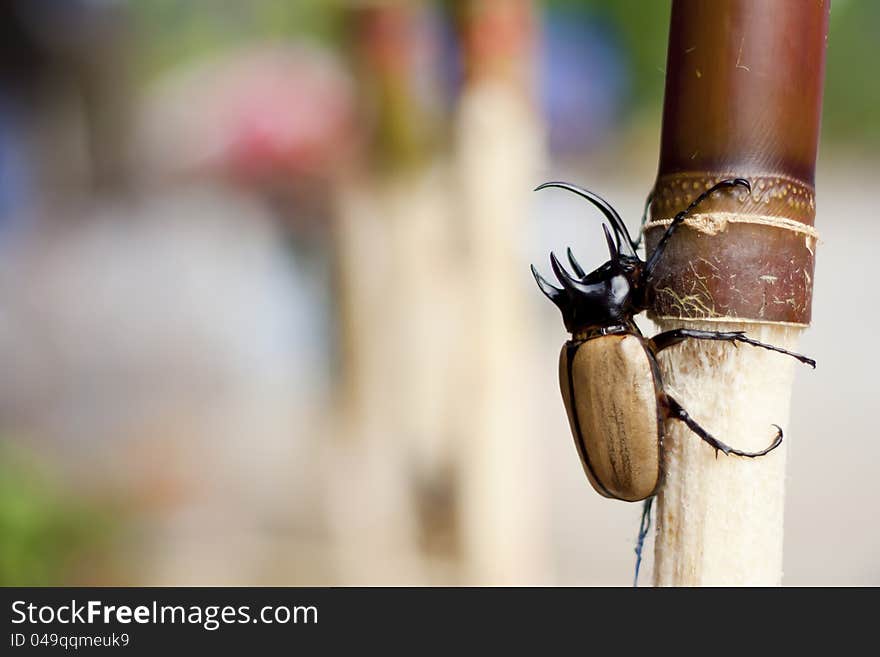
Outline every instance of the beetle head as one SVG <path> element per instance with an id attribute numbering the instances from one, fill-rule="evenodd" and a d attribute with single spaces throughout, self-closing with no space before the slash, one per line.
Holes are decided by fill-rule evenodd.
<path id="1" fill-rule="evenodd" d="M 551 266 L 555 275 L 562 287 L 558 288 L 547 282 L 532 265 L 532 272 L 540 289 L 560 310 L 567 330 L 573 333 L 589 328 L 628 324 L 639 309 L 636 302 L 640 293 L 638 284 L 643 263 L 637 256 L 622 253 L 620 240 L 614 241 L 607 227 L 603 226 L 610 254 L 610 260 L 590 273 L 585 273 L 569 248 L 567 254 L 574 274 L 569 273 L 552 252 L 550 256 Z"/>

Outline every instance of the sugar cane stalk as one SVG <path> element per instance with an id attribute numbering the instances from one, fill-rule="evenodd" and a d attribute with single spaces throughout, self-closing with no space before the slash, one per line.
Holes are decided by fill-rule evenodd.
<path id="1" fill-rule="evenodd" d="M 673 0 L 659 171 L 645 233 L 650 254 L 669 219 L 702 191 L 721 179 L 737 176 L 750 180 L 753 190 L 712 198 L 673 240 L 657 270 L 652 317 L 662 330 L 680 327 L 747 332 L 753 338 L 793 350 L 810 319 L 815 248 L 814 172 L 820 120 L 829 3 L 788 0 L 729 0 L 725 2 Z M 668 423 L 666 442 L 666 483 L 659 497 L 654 568 L 656 585 L 779 585 L 782 578 L 783 513 L 786 446 L 794 437 L 787 433 L 782 447 L 760 459 L 718 458 L 677 423 Z M 787 427 L 793 364 L 772 352 L 706 341 L 693 341 L 665 351 L 659 362 L 668 388 L 688 406 L 689 413 L 727 443 L 743 449 L 760 449 L 772 434 L 771 422 Z"/>

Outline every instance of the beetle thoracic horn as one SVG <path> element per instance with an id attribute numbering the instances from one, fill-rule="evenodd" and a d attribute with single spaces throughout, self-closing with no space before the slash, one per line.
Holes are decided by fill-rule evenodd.
<path id="1" fill-rule="evenodd" d="M 545 188 L 554 187 L 568 190 L 584 198 L 596 206 L 608 220 L 612 226 L 618 239 L 618 249 L 621 253 L 625 250 L 628 255 L 635 256 L 634 243 L 621 217 L 608 202 L 592 192 L 571 183 L 556 181 L 550 181 L 539 186 L 533 191 L 538 191 Z"/>
<path id="2" fill-rule="evenodd" d="M 615 245 L 607 225 L 603 224 L 602 227 L 606 238 L 606 242 L 608 246 L 612 265 L 616 267 L 618 263 L 619 259 L 619 253 L 618 249 Z"/>
<path id="3" fill-rule="evenodd" d="M 566 288 L 573 289 L 576 282 L 574 278 L 566 271 L 557 258 L 554 253 L 551 252 L 550 256 L 551 264 L 553 271 L 560 283 Z"/>
<path id="4" fill-rule="evenodd" d="M 588 296 L 599 294 L 604 294 L 606 286 L 604 282 L 587 284 L 577 280 L 570 275 L 563 267 L 555 255 L 551 251 L 550 258 L 552 268 L 559 281 L 568 292 Z"/>
<path id="5" fill-rule="evenodd" d="M 568 258 L 574 272 L 581 279 L 586 275 L 583 269 L 575 258 L 572 251 L 570 247 L 566 249 Z"/>
<path id="6" fill-rule="evenodd" d="M 562 309 L 566 301 L 565 292 L 561 289 L 557 288 L 544 279 L 538 272 L 533 264 L 531 268 L 532 273 L 537 283 L 543 294 L 549 298 L 558 308 Z"/>

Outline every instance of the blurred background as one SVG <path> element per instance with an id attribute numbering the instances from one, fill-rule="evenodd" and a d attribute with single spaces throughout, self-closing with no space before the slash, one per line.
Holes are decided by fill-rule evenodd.
<path id="1" fill-rule="evenodd" d="M 604 260 L 599 220 L 574 196 L 529 191 L 548 178 L 577 181 L 607 197 L 635 227 L 656 170 L 670 2 L 645 0 L 394 2 L 295 0 L 0 0 L 0 562 L 0 585 L 630 584 L 640 506 L 604 500 L 590 490 L 575 453 L 557 385 L 557 353 L 566 336 L 559 315 L 535 288 L 528 267 L 571 243 L 584 265 Z M 880 362 L 872 341 L 880 319 L 872 283 L 880 225 L 874 220 L 880 132 L 880 78 L 864 62 L 876 55 L 880 3 L 834 0 L 817 192 L 820 233 L 813 322 L 801 345 L 820 368 L 798 373 L 790 422 L 785 553 L 785 584 L 880 584 L 874 475 L 880 444 L 872 424 Z M 650 582 L 651 543 L 642 579 Z"/>

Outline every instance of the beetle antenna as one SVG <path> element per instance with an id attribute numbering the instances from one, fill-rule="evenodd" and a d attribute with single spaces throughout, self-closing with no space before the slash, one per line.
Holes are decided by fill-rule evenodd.
<path id="1" fill-rule="evenodd" d="M 567 304 L 567 300 L 563 289 L 557 288 L 544 279 L 538 272 L 534 265 L 531 265 L 531 271 L 542 293 L 556 305 L 561 311 Z"/>
<path id="2" fill-rule="evenodd" d="M 642 274 L 642 285 L 646 284 L 664 251 L 671 236 L 693 210 L 715 192 L 721 189 L 730 187 L 741 186 L 751 191 L 750 183 L 741 177 L 722 181 L 701 193 L 686 209 L 676 214 L 672 221 L 658 242 L 656 247 L 647 262 Z"/>
<path id="3" fill-rule="evenodd" d="M 575 258 L 572 251 L 570 247 L 567 250 L 567 256 L 573 270 L 578 277 L 582 279 L 586 275 L 583 269 Z"/>
<path id="4" fill-rule="evenodd" d="M 622 253 L 626 250 L 628 255 L 635 256 L 634 243 L 622 219 L 615 209 L 605 200 L 592 192 L 571 183 L 556 181 L 551 181 L 538 186 L 534 191 L 550 187 L 555 187 L 568 190 L 586 199 L 598 208 L 611 224 L 617 238 L 618 250 Z"/>

